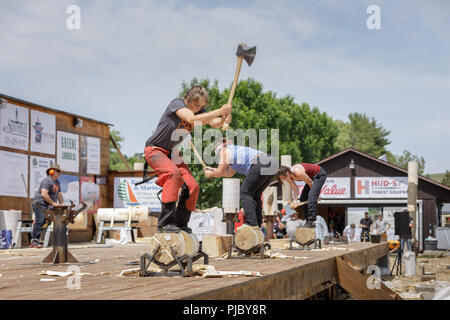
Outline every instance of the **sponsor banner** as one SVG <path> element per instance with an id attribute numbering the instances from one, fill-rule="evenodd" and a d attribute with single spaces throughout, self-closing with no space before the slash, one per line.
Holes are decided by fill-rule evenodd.
<path id="1" fill-rule="evenodd" d="M 24 150 L 28 150 L 29 124 L 29 113 L 28 109 L 4 102 L 0 104 L 0 146 L 8 147 L 18 149 Z"/>
<path id="2" fill-rule="evenodd" d="M 323 199 L 329 199 L 350 198 L 350 178 L 344 177 L 337 177 L 339 178 L 331 177 L 327 177 L 327 178 L 322 188 L 320 197 Z M 299 188 L 299 194 L 301 194 L 305 185 L 305 182 L 299 181 L 295 181 Z"/>
<path id="3" fill-rule="evenodd" d="M 81 201 L 84 202 L 91 200 L 93 202 L 93 206 L 88 210 L 88 213 L 96 213 L 98 208 L 100 207 L 100 186 L 98 185 L 94 182 L 94 178 L 92 177 L 81 176 L 80 178 L 81 192 Z"/>
<path id="4" fill-rule="evenodd" d="M 79 187 L 80 185 L 78 176 L 68 175 L 66 175 L 62 174 L 58 179 L 60 183 L 61 188 L 61 192 L 63 196 L 64 202 L 66 205 L 70 205 L 70 201 L 71 201 L 76 205 L 80 202 L 79 199 L 80 199 L 79 195 L 80 191 Z"/>
<path id="5" fill-rule="evenodd" d="M 27 198 L 27 192 L 24 181 L 28 183 L 28 155 L 4 151 L 0 151 L 0 195 L 4 196 L 23 197 Z M 10 209 L 8 208 L 1 208 L 4 209 Z"/>
<path id="6" fill-rule="evenodd" d="M 55 159 L 53 158 L 40 157 L 34 156 L 30 156 L 30 198 L 34 198 L 34 196 L 39 189 L 41 181 L 47 176 L 46 171 L 49 167 L 55 163 Z"/>
<path id="7" fill-rule="evenodd" d="M 114 208 L 127 208 L 132 205 L 137 206 L 148 206 L 152 212 L 161 212 L 161 203 L 157 196 L 157 194 L 162 188 L 155 183 L 155 179 L 137 186 L 134 184 L 142 181 L 142 178 L 126 177 L 116 177 L 114 180 Z"/>
<path id="8" fill-rule="evenodd" d="M 355 177 L 355 198 L 407 198 L 408 177 Z"/>
<path id="9" fill-rule="evenodd" d="M 61 131 L 57 131 L 57 138 L 58 142 L 57 147 L 57 162 L 61 167 L 62 171 L 79 172 L 79 140 L 78 135 Z"/>
<path id="10" fill-rule="evenodd" d="M 31 116 L 30 148 L 32 152 L 36 152 L 54 155 L 55 154 L 56 126 L 56 118 L 54 115 L 37 111 L 35 110 L 30 110 Z"/>
<path id="11" fill-rule="evenodd" d="M 91 137 L 84 136 L 80 136 L 80 150 L 81 148 L 80 167 L 81 165 L 80 172 L 83 174 L 89 174 L 100 175 L 100 139 Z"/>

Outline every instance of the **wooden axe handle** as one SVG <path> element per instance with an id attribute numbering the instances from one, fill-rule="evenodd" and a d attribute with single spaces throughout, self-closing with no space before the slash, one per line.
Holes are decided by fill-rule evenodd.
<path id="1" fill-rule="evenodd" d="M 190 143 L 191 147 L 194 152 L 194 153 L 197 158 L 201 163 L 204 169 L 206 166 L 206 165 L 203 160 L 202 158 L 196 149 L 191 139 Z"/>
<path id="2" fill-rule="evenodd" d="M 302 206 L 308 204 L 308 201 L 302 201 L 304 202 L 300 202 L 297 206 L 297 207 Z M 318 202 L 322 201 L 321 200 L 320 196 L 317 201 Z"/>
<path id="3" fill-rule="evenodd" d="M 232 103 L 237 85 L 243 60 L 243 56 L 238 56 L 237 59 L 236 69 L 231 91 L 227 103 L 231 105 Z M 225 121 L 222 126 L 222 130 L 228 130 L 229 126 L 229 123 Z"/>

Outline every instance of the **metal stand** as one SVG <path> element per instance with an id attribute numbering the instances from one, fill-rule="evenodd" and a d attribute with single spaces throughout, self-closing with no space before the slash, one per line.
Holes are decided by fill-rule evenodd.
<path id="1" fill-rule="evenodd" d="M 236 246 L 234 242 L 234 235 L 233 238 L 233 243 L 230 247 L 229 246 L 227 259 L 230 259 L 234 257 L 232 257 L 232 253 L 233 249 L 237 250 L 240 253 L 245 255 L 246 256 L 251 256 L 251 254 L 260 254 L 261 259 L 265 258 L 264 254 L 265 250 L 269 250 L 271 249 L 271 245 L 269 243 L 265 242 L 259 245 L 247 250 L 243 250 Z"/>
<path id="2" fill-rule="evenodd" d="M 235 212 L 229 212 L 225 213 L 224 209 L 222 208 L 223 215 L 222 222 L 226 222 L 227 224 L 227 234 L 234 234 L 235 223 L 241 222 L 240 221 L 238 217 L 238 213 L 237 209 Z"/>
<path id="3" fill-rule="evenodd" d="M 314 244 L 314 249 L 321 249 L 322 247 L 322 243 L 320 239 L 313 239 L 305 243 L 301 243 L 294 239 L 290 239 L 290 244 L 289 249 L 292 250 L 311 250 L 310 245 Z M 295 242 L 301 246 L 301 248 L 295 248 L 291 245 Z M 307 247 L 306 249 L 304 248 Z"/>
<path id="4" fill-rule="evenodd" d="M 140 257 L 140 270 L 139 275 L 140 277 L 159 276 L 180 276 L 185 277 L 193 275 L 192 266 L 193 262 L 201 258 L 205 259 L 204 260 L 204 264 L 207 265 L 209 264 L 209 259 L 208 255 L 201 251 L 192 257 L 184 255 L 179 258 L 171 246 L 171 252 L 175 260 L 167 264 L 160 262 L 155 259 L 155 255 L 160 248 L 159 244 L 153 251 L 150 255 L 146 253 Z M 147 271 L 149 267 L 152 262 L 159 266 L 164 272 L 151 272 Z M 176 265 L 180 266 L 180 270 L 169 271 L 169 269 Z"/>
<path id="5" fill-rule="evenodd" d="M 337 245 L 342 244 L 349 244 L 348 238 L 345 236 L 340 236 L 339 238 L 335 238 L 331 239 L 329 236 L 325 236 L 324 240 L 324 244 L 333 244 Z"/>
<path id="6" fill-rule="evenodd" d="M 86 208 L 86 204 L 82 203 L 82 208 L 76 211 L 72 210 L 74 206 L 72 202 L 71 207 L 67 206 L 63 206 L 51 207 L 47 212 L 47 217 L 49 221 L 53 221 L 53 234 L 52 232 L 53 240 L 53 249 L 51 253 L 41 262 L 46 263 L 51 263 L 55 264 L 71 262 L 72 263 L 76 263 L 78 262 L 68 250 L 68 223 L 73 223 L 75 216 Z"/>
<path id="7" fill-rule="evenodd" d="M 402 250 L 399 249 L 401 248 L 397 248 L 397 255 L 391 270 L 390 275 L 392 276 L 393 271 L 396 266 L 397 266 L 396 273 L 396 275 L 401 275 L 402 273 Z"/>

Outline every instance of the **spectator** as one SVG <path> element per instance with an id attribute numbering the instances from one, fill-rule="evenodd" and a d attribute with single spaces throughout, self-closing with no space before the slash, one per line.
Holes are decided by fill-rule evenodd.
<path id="1" fill-rule="evenodd" d="M 266 222 L 263 222 L 261 225 L 261 231 L 263 232 L 264 236 L 265 239 L 267 236 L 267 227 Z"/>
<path id="2" fill-rule="evenodd" d="M 328 237 L 332 240 L 334 239 L 334 231 L 333 224 L 330 224 L 329 229 Z"/>
<path id="3" fill-rule="evenodd" d="M 343 232 L 344 236 L 346 236 L 349 242 L 354 241 L 356 240 L 355 233 L 356 235 L 355 231 L 356 227 L 355 224 L 351 224 L 346 226 Z"/>
<path id="4" fill-rule="evenodd" d="M 283 238 L 285 238 L 287 235 L 287 231 L 282 221 L 281 222 L 280 216 L 277 216 L 275 225 L 274 226 L 274 237 L 278 239 Z"/>
<path id="5" fill-rule="evenodd" d="M 392 226 L 384 220 L 382 215 L 378 215 L 378 218 L 373 225 L 373 234 L 376 235 L 385 235 L 387 230 Z"/>
<path id="6" fill-rule="evenodd" d="M 291 214 L 293 215 L 289 216 L 286 222 L 286 227 L 287 237 L 294 239 L 295 233 L 298 227 L 300 227 L 300 222 L 301 222 L 297 215 L 298 214 Z"/>
<path id="7" fill-rule="evenodd" d="M 361 242 L 366 241 L 368 242 L 369 240 L 369 232 L 371 232 L 371 229 L 373 222 L 371 218 L 369 218 L 368 212 L 365 212 L 365 217 L 360 220 L 360 227 L 362 228 L 361 235 Z"/>
<path id="8" fill-rule="evenodd" d="M 405 234 L 400 236 L 400 248 L 403 253 L 405 244 L 405 242 L 408 250 L 409 251 L 413 250 L 411 244 L 412 236 L 413 219 L 410 217 L 409 217 L 409 225 L 408 232 Z M 404 212 L 408 212 L 408 210 L 404 208 Z"/>

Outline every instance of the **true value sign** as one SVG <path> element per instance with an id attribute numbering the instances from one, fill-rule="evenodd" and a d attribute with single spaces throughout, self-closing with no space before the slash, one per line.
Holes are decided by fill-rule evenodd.
<path id="1" fill-rule="evenodd" d="M 321 190 L 320 198 L 324 199 L 350 198 L 350 178 L 343 177 L 341 178 L 328 177 L 325 182 Z M 295 181 L 299 188 L 299 193 L 301 194 L 305 185 L 305 182 Z"/>

